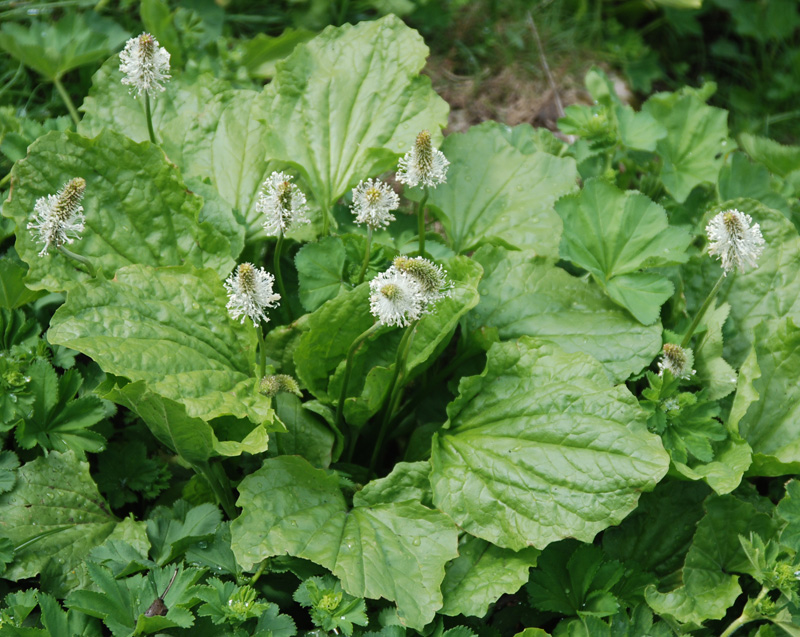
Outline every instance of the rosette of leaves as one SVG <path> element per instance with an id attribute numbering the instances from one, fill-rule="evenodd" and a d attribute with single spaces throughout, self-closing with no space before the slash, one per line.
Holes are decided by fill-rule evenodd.
<path id="1" fill-rule="evenodd" d="M 340 582 L 332 576 L 311 577 L 304 581 L 295 592 L 293 597 L 298 604 L 309 609 L 310 617 L 316 626 L 326 631 L 341 632 L 347 637 L 351 637 L 355 625 L 366 626 L 368 622 L 364 600 L 350 595 L 343 591 Z"/>

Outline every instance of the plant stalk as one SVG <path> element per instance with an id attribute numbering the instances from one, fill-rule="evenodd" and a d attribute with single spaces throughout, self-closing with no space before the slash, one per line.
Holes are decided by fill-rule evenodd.
<path id="1" fill-rule="evenodd" d="M 284 284 L 281 271 L 281 261 L 282 247 L 284 238 L 283 231 L 280 229 L 277 239 L 277 243 L 275 249 L 273 264 L 273 268 L 275 273 L 275 277 L 281 297 L 281 302 L 280 306 L 284 319 L 287 323 L 291 322 L 291 315 L 288 303 L 289 299 Z"/>
<path id="2" fill-rule="evenodd" d="M 353 359 L 356 352 L 364 341 L 382 326 L 381 322 L 376 322 L 369 328 L 360 334 L 353 342 L 348 350 L 342 387 L 340 393 L 339 400 L 337 405 L 335 421 L 337 429 L 342 431 L 343 427 L 343 409 L 350 377 L 352 372 Z M 351 437 L 351 449 L 355 445 Z M 352 437 L 356 437 L 355 433 L 351 431 Z"/>
<path id="3" fill-rule="evenodd" d="M 219 504 L 229 519 L 232 520 L 238 517 L 234 500 L 231 493 L 227 477 L 224 473 L 221 466 L 217 467 L 207 462 L 194 466 L 195 470 L 207 480 L 216 497 Z M 220 478 L 220 471 L 224 477 L 227 485 L 223 485 L 222 481 Z"/>
<path id="4" fill-rule="evenodd" d="M 150 140 L 153 144 L 157 144 L 155 134 L 153 127 L 149 94 L 148 92 L 145 92 L 145 109 L 148 132 Z"/>
<path id="5" fill-rule="evenodd" d="M 369 262 L 371 245 L 373 230 L 371 226 L 368 226 L 367 238 L 366 245 L 366 249 L 363 262 L 361 270 L 358 278 L 357 285 L 359 285 L 363 282 L 365 275 Z"/>
<path id="6" fill-rule="evenodd" d="M 261 380 L 266 376 L 266 349 L 262 326 L 257 323 L 256 328 L 258 339 L 258 355 L 259 375 L 256 384 L 256 390 L 257 392 Z"/>
<path id="7" fill-rule="evenodd" d="M 417 320 L 409 326 L 398 347 L 394 371 L 390 385 L 389 399 L 383 415 L 381 427 L 372 454 L 369 467 L 370 475 L 374 474 L 376 465 L 381 454 L 382 447 L 391 422 L 402 395 L 402 381 L 405 374 L 405 366 L 418 322 Z"/>
<path id="8" fill-rule="evenodd" d="M 745 608 L 740 617 L 733 621 L 723 633 L 721 633 L 720 637 L 729 637 L 742 626 L 752 621 L 763 618 L 760 614 L 750 615 Z M 769 591 L 769 588 L 765 586 L 761 590 L 753 603 L 753 607 L 757 606 L 760 601 L 766 596 Z"/>
<path id="9" fill-rule="evenodd" d="M 267 563 L 267 558 L 261 561 L 257 570 L 251 578 L 250 577 L 249 584 L 250 586 L 254 586 L 258 580 L 265 570 Z"/>
<path id="10" fill-rule="evenodd" d="M 76 127 L 80 124 L 80 118 L 76 108 L 73 102 L 61 81 L 60 77 L 56 76 L 53 81 Z"/>
<path id="11" fill-rule="evenodd" d="M 683 338 L 681 344 L 681 348 L 686 348 L 688 345 L 694 333 L 703 317 L 718 293 L 726 277 L 724 272 L 718 280 L 705 300 Z"/>
<path id="12" fill-rule="evenodd" d="M 423 197 L 417 205 L 418 226 L 419 242 L 419 254 L 424 258 L 426 257 L 425 250 L 425 205 L 429 195 L 428 188 L 425 186 Z"/>
<path id="13" fill-rule="evenodd" d="M 89 275 L 96 278 L 96 270 L 92 264 L 88 259 L 69 250 L 63 246 L 57 246 L 57 249 L 66 257 L 78 263 L 84 267 Z"/>

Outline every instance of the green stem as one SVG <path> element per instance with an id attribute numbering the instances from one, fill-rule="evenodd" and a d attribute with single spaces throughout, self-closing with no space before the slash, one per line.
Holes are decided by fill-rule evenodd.
<path id="1" fill-rule="evenodd" d="M 258 569 L 250 579 L 249 584 L 250 586 L 254 586 L 258 580 L 265 570 L 267 563 L 267 559 L 263 559 L 259 565 Z"/>
<path id="2" fill-rule="evenodd" d="M 322 206 L 322 229 L 321 236 L 324 237 L 328 236 L 329 232 L 329 213 L 328 211 L 331 206 Z"/>
<path id="3" fill-rule="evenodd" d="M 88 259 L 69 250 L 63 246 L 57 246 L 57 249 L 65 256 L 70 259 L 71 259 L 84 266 L 90 276 L 96 277 L 96 270 L 92 264 Z"/>
<path id="4" fill-rule="evenodd" d="M 256 328 L 258 339 L 258 354 L 259 376 L 256 383 L 256 389 L 258 389 L 260 382 L 266 375 L 266 349 L 262 326 L 257 323 Z"/>
<path id="5" fill-rule="evenodd" d="M 362 343 L 375 332 L 383 326 L 380 322 L 376 323 L 359 335 L 353 342 L 348 350 L 345 369 L 342 386 L 337 406 L 335 422 L 338 430 L 343 431 L 343 409 L 352 368 L 353 359 L 356 352 Z M 351 439 L 352 447 L 354 445 Z"/>
<path id="6" fill-rule="evenodd" d="M 366 249 L 362 266 L 361 271 L 360 271 L 357 284 L 359 285 L 363 282 L 367 268 L 369 263 L 371 243 L 373 230 L 371 226 L 368 226 L 368 229 L 366 245 Z"/>
<path id="7" fill-rule="evenodd" d="M 423 196 L 417 206 L 418 225 L 419 243 L 419 250 L 420 256 L 425 257 L 425 206 L 429 193 L 427 187 L 425 187 Z"/>
<path id="8" fill-rule="evenodd" d="M 281 261 L 282 247 L 284 238 L 282 229 L 280 230 L 278 236 L 274 254 L 273 267 L 278 288 L 281 298 L 280 308 L 286 322 L 287 323 L 291 322 L 291 315 L 289 307 L 289 301 L 284 284 L 281 271 Z"/>
<path id="9" fill-rule="evenodd" d="M 11 179 L 12 175 L 10 171 L 1 181 L 0 179 L 0 188 L 5 187 Z"/>
<path id="10" fill-rule="evenodd" d="M 745 624 L 758 619 L 762 619 L 761 614 L 751 615 L 745 610 L 740 617 L 733 621 L 723 633 L 721 633 L 720 637 L 728 637 Z M 753 607 L 756 607 L 761 600 L 766 596 L 769 591 L 769 588 L 765 586 L 761 590 L 753 603 Z"/>
<path id="11" fill-rule="evenodd" d="M 718 293 L 725 279 L 725 273 L 723 273 L 718 280 L 707 297 L 684 336 L 681 343 L 681 347 L 687 347 L 695 331 L 707 310 Z"/>
<path id="12" fill-rule="evenodd" d="M 145 109 L 148 132 L 150 140 L 153 144 L 157 143 L 153 127 L 150 102 L 149 93 L 145 91 Z"/>
<path id="13" fill-rule="evenodd" d="M 374 473 L 390 423 L 399 403 L 402 393 L 402 380 L 405 373 L 405 366 L 418 322 L 417 320 L 409 326 L 398 347 L 393 376 L 389 386 L 390 390 L 389 399 L 383 415 L 381 427 L 373 449 L 369 467 L 370 475 Z"/>
<path id="14" fill-rule="evenodd" d="M 55 77 L 53 81 L 61 97 L 64 102 L 71 117 L 75 125 L 78 126 L 80 119 L 78 112 L 68 93 L 62 83 L 60 77 Z"/>

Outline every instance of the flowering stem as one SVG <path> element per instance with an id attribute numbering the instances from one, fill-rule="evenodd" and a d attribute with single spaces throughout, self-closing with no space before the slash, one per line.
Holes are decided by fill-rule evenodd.
<path id="1" fill-rule="evenodd" d="M 256 324 L 256 328 L 258 339 L 258 355 L 259 375 L 256 384 L 256 389 L 258 389 L 260 380 L 266 375 L 266 350 L 265 341 L 261 324 Z"/>
<path id="2" fill-rule="evenodd" d="M 404 334 L 398 347 L 393 376 L 390 385 L 389 401 L 384 412 L 381 427 L 373 451 L 369 467 L 370 474 L 374 474 L 381 450 L 393 416 L 399 404 L 402 394 L 402 381 L 405 374 L 405 366 L 418 321 L 414 321 L 409 327 Z"/>
<path id="3" fill-rule="evenodd" d="M 368 226 L 368 231 L 367 235 L 366 248 L 361 270 L 358 278 L 357 285 L 359 285 L 363 282 L 367 268 L 369 263 L 371 244 L 373 230 L 371 226 Z"/>
<path id="4" fill-rule="evenodd" d="M 287 323 L 291 321 L 291 317 L 288 303 L 289 299 L 283 281 L 281 271 L 281 257 L 283 241 L 283 232 L 281 229 L 278 234 L 273 263 L 276 281 L 281 298 L 281 310 L 285 320 Z"/>
<path id="5" fill-rule="evenodd" d="M 148 131 L 149 136 L 150 140 L 153 144 L 157 143 L 153 127 L 152 120 L 150 102 L 149 93 L 145 91 L 145 109 Z"/>
<path id="6" fill-rule="evenodd" d="M 267 558 L 261 561 L 257 570 L 251 578 L 250 577 L 249 584 L 250 586 L 254 586 L 258 580 L 265 570 L 267 565 Z"/>
<path id="7" fill-rule="evenodd" d="M 57 249 L 66 257 L 75 261 L 83 266 L 91 277 L 96 277 L 96 270 L 92 264 L 88 259 L 69 250 L 63 246 L 57 246 Z"/>
<path id="8" fill-rule="evenodd" d="M 419 250 L 420 256 L 425 257 L 425 205 L 429 195 L 428 188 L 425 186 L 423 196 L 417 206 L 419 243 Z"/>
<path id="9" fill-rule="evenodd" d="M 58 76 L 53 79 L 53 81 L 61 97 L 64 102 L 75 125 L 78 126 L 80 118 L 76 108 L 69 95 Z"/>
<path id="10" fill-rule="evenodd" d="M 683 338 L 681 344 L 683 348 L 687 347 L 695 331 L 707 310 L 718 293 L 726 277 L 723 272 L 701 307 Z"/>
<path id="11" fill-rule="evenodd" d="M 738 618 L 731 623 L 725 631 L 719 637 L 728 637 L 745 624 L 758 619 L 762 619 L 764 617 L 759 614 L 751 615 L 746 608 Z M 761 602 L 770 590 L 768 587 L 764 586 L 754 601 L 752 607 L 757 608 L 759 603 Z"/>
<path id="12" fill-rule="evenodd" d="M 343 409 L 352 368 L 353 359 L 356 352 L 364 341 L 382 326 L 381 322 L 377 322 L 356 338 L 351 345 L 348 351 L 343 381 L 336 412 L 336 427 L 341 431 L 343 427 Z M 353 439 L 350 444 L 354 446 Z"/>

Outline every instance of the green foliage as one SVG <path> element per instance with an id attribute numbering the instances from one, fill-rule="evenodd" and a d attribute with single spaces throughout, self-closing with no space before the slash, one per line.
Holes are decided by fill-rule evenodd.
<path id="1" fill-rule="evenodd" d="M 353 634 L 354 625 L 366 626 L 368 622 L 364 600 L 349 595 L 343 591 L 340 583 L 330 576 L 324 577 L 313 577 L 304 581 L 294 594 L 294 598 L 301 606 L 310 608 L 310 613 L 313 623 L 323 630 L 328 631 L 341 632 L 348 637 Z"/>

